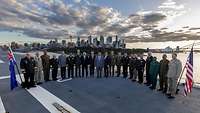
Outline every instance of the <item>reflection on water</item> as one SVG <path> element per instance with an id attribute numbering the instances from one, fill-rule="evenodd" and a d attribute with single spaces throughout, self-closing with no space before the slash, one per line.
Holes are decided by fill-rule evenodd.
<path id="1" fill-rule="evenodd" d="M 195 43 L 200 42 L 200 40 L 194 40 L 196 41 L 192 40 L 187 40 L 189 41 L 174 41 L 158 42 L 138 42 L 132 43 L 126 42 L 127 48 L 140 48 L 147 49 L 145 48 L 156 49 L 163 49 L 169 46 L 173 48 L 176 48 L 178 45 L 180 48 L 185 46 L 188 45 L 193 44 L 195 41 Z M 198 45 L 195 45 L 195 48 L 200 48 L 200 47 L 199 43 Z"/>
<path id="2" fill-rule="evenodd" d="M 193 63 L 194 69 L 193 68 L 194 72 L 194 82 L 199 83 L 200 83 L 200 58 L 199 60 L 200 56 L 200 53 L 194 53 L 194 65 Z M 189 53 L 184 54 L 186 53 L 179 53 L 178 56 L 178 60 L 179 58 L 182 62 L 183 68 L 185 65 L 186 61 L 189 54 Z M 157 57 L 159 61 L 162 59 L 162 54 L 158 53 L 152 53 L 154 54 L 152 55 Z M 171 58 L 171 54 L 167 54 L 169 61 Z M 186 80 L 185 79 L 185 75 L 186 75 L 184 72 L 183 76 L 183 80 L 182 81 Z"/>

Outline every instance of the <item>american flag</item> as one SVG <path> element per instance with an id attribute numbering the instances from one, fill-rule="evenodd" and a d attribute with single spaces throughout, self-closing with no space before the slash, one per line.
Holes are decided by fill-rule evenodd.
<path id="1" fill-rule="evenodd" d="M 184 96 L 186 96 L 190 93 L 192 92 L 193 80 L 193 46 L 191 50 L 191 51 L 187 60 L 186 65 L 186 71 L 187 69 L 186 73 L 186 77 L 184 89 Z"/>

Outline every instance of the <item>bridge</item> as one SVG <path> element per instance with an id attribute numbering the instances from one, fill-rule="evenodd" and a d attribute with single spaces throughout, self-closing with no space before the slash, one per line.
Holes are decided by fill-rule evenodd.
<path id="1" fill-rule="evenodd" d="M 187 52 L 191 50 L 191 49 L 193 45 L 194 51 L 196 51 L 200 52 L 200 42 L 193 42 L 195 43 L 188 44 L 180 47 L 180 51 L 182 51 Z M 173 50 L 176 50 L 176 48 L 173 48 Z"/>

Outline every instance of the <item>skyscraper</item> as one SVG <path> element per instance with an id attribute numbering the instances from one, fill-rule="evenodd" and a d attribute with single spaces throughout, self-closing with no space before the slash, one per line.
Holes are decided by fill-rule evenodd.
<path id="1" fill-rule="evenodd" d="M 116 37 L 116 42 L 120 41 L 119 40 L 117 34 Z"/>
<path id="2" fill-rule="evenodd" d="M 88 38 L 88 44 L 92 44 L 92 37 L 91 34 Z"/>
<path id="3" fill-rule="evenodd" d="M 125 48 L 126 47 L 125 40 L 126 39 L 120 39 L 119 44 L 120 49 L 121 48 Z"/>
<path id="4" fill-rule="evenodd" d="M 80 42 L 81 44 L 80 39 L 80 37 L 78 35 L 76 45 L 78 47 L 80 47 Z"/>
<path id="5" fill-rule="evenodd" d="M 93 42 L 94 46 L 97 46 L 98 40 L 96 36 L 94 39 L 93 37 Z"/>
<path id="6" fill-rule="evenodd" d="M 119 48 L 120 44 L 120 42 L 118 36 L 116 34 L 116 38 L 113 44 L 114 46 L 114 48 Z"/>
<path id="7" fill-rule="evenodd" d="M 100 39 L 100 45 L 104 45 L 104 38 L 101 34 Z"/>
<path id="8" fill-rule="evenodd" d="M 106 43 L 107 44 L 111 44 L 112 42 L 112 37 L 110 35 L 108 38 L 107 36 Z"/>
<path id="9" fill-rule="evenodd" d="M 67 45 L 66 40 L 62 40 L 62 46 L 66 47 Z"/>

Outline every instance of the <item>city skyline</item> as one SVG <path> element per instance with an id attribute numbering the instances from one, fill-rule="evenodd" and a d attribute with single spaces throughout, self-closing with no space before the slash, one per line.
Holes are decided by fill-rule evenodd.
<path id="1" fill-rule="evenodd" d="M 200 1 L 196 0 L 181 0 L 177 1 L 173 0 L 127 0 L 123 1 L 119 0 L 62 0 L 59 1 L 55 0 L 31 0 L 27 1 L 15 0 L 2 0 L 0 6 L 0 39 L 1 39 L 0 43 L 5 43 L 13 41 L 20 42 L 32 42 L 36 41 L 43 42 L 47 42 L 51 39 L 58 38 L 62 39 L 69 38 L 69 35 L 83 36 L 87 36 L 91 35 L 95 36 L 104 35 L 102 36 L 117 35 L 125 39 L 128 44 L 128 47 L 142 47 L 137 45 L 137 43 L 142 43 L 144 49 L 151 45 L 151 43 L 156 43 L 155 48 L 160 48 L 163 42 L 165 42 L 166 47 L 173 43 L 173 46 L 177 46 L 175 40 L 180 44 L 189 44 L 193 42 L 192 40 L 199 40 L 200 27 L 198 13 L 198 4 Z"/>

